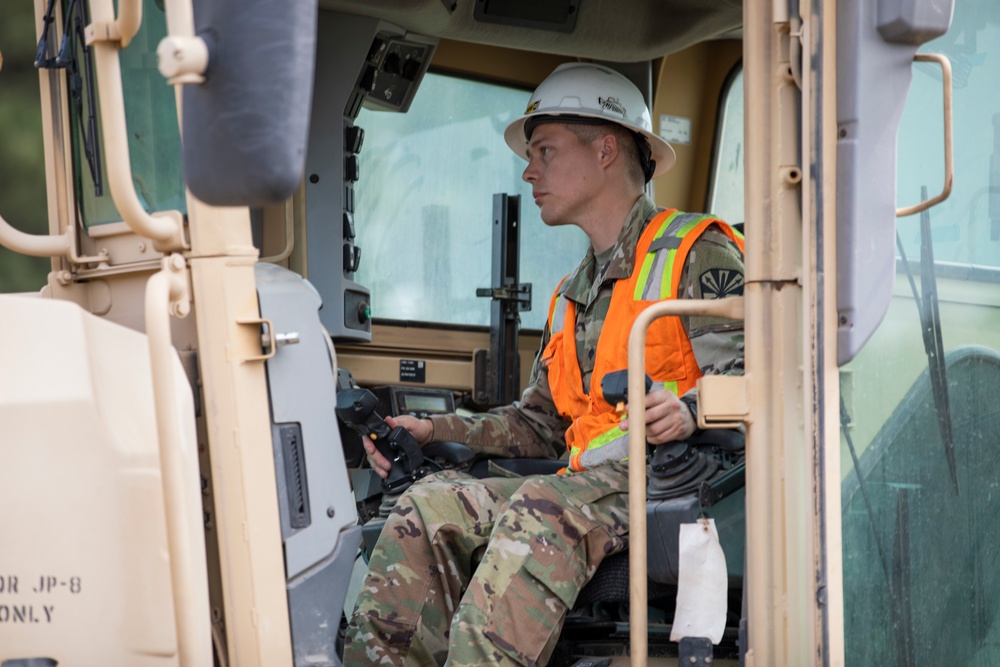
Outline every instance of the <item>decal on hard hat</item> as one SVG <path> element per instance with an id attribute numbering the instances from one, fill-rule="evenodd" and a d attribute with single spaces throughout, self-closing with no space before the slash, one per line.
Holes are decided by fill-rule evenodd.
<path id="1" fill-rule="evenodd" d="M 617 98 L 611 97 L 598 97 L 599 106 L 606 111 L 611 111 L 620 115 L 624 118 L 628 116 L 625 109 Z"/>

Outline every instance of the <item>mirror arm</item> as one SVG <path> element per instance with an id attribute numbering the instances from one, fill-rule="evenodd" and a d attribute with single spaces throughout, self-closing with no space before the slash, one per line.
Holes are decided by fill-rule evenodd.
<path id="1" fill-rule="evenodd" d="M 171 85 L 182 84 L 200 84 L 204 82 L 204 75 L 209 65 L 209 50 L 206 41 L 195 35 L 192 0 L 165 0 L 164 8 L 166 13 L 168 34 L 160 43 L 157 49 L 157 58 L 159 70 Z"/>

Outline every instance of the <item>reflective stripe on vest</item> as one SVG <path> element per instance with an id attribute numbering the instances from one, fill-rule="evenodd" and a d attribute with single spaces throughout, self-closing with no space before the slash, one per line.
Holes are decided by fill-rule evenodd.
<path id="1" fill-rule="evenodd" d="M 576 355 L 575 327 L 576 305 L 561 294 L 562 282 L 553 295 L 549 311 L 550 342 L 543 352 L 543 360 L 549 367 L 550 378 L 558 378 L 559 382 L 549 384 L 558 411 L 572 423 L 566 434 L 567 447 L 570 451 L 570 469 L 579 471 L 585 468 L 580 460 L 581 454 L 619 441 L 625 435 L 617 425 L 620 418 L 604 400 L 599 383 L 606 372 L 627 368 L 627 344 L 632 325 L 638 313 L 653 302 L 675 298 L 683 267 L 692 245 L 710 225 L 715 225 L 743 250 L 743 238 L 726 224 L 710 216 L 667 210 L 654 217 L 642 234 L 637 244 L 636 264 L 631 277 L 617 280 L 598 344 L 589 395 L 583 392 L 582 375 Z M 680 319 L 667 316 L 656 321 L 647 334 L 647 373 L 676 395 L 684 393 L 693 387 L 701 373 Z M 588 454 L 587 460 L 607 458 Z"/>
<path id="2" fill-rule="evenodd" d="M 650 301 L 672 298 L 672 280 L 677 252 L 681 245 L 683 237 L 700 222 L 714 218 L 707 215 L 675 212 L 664 220 L 656 234 L 643 261 L 633 299 Z"/>
<path id="3" fill-rule="evenodd" d="M 567 299 L 557 290 L 550 309 L 549 320 L 550 333 L 554 333 L 562 329 L 565 321 L 567 305 Z"/>

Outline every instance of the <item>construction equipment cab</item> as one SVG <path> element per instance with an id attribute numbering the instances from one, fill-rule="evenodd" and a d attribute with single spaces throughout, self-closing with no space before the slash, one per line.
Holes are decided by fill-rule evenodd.
<path id="1" fill-rule="evenodd" d="M 994 564 L 999 515 L 994 509 L 997 429 L 1000 142 L 1000 15 L 990 0 L 839 0 L 834 2 L 688 0 L 335 0 L 7 0 L 0 11 L 0 163 L 39 174 L 30 207 L 0 177 L 0 246 L 42 260 L 40 272 L 0 286 L 0 665 L 339 665 L 346 622 L 379 527 L 406 484 L 442 468 L 498 474 L 497 465 L 445 443 L 418 449 L 384 435 L 400 471 L 388 486 L 366 465 L 359 429 L 384 417 L 474 412 L 510 403 L 524 390 L 545 329 L 551 291 L 588 250 L 585 234 L 543 224 L 503 134 L 547 75 L 564 63 L 598 63 L 633 81 L 650 110 L 651 133 L 674 146 L 677 164 L 645 190 L 657 207 L 711 213 L 746 234 L 743 295 L 654 305 L 649 317 L 681 317 L 684 307 L 743 324 L 745 375 L 703 377 L 694 406 L 701 432 L 719 429 L 731 439 L 688 441 L 646 451 L 642 425 L 630 428 L 630 460 L 650 463 L 635 467 L 628 549 L 620 558 L 616 584 L 574 600 L 551 664 L 737 661 L 756 665 L 996 664 L 999 593 Z M 682 550 L 689 527 L 711 518 L 725 562 L 718 596 L 686 606 L 685 571 L 710 580 Z M 27 130 L 12 84 L 34 70 L 31 110 L 41 128 L 36 151 L 13 152 Z M 685 632 L 691 612 L 722 621 L 719 639 Z M 632 397 L 645 391 L 641 359 L 630 359 L 626 384 Z M 699 482 L 676 494 L 666 481 L 683 463 Z"/>

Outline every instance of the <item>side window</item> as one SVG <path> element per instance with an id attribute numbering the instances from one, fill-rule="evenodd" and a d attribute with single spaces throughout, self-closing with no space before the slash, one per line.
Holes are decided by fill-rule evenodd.
<path id="1" fill-rule="evenodd" d="M 129 48 L 122 50 L 119 55 L 133 184 L 140 201 L 148 212 L 171 210 L 186 212 L 186 192 L 181 170 L 180 136 L 173 88 L 165 84 L 150 53 L 156 53 L 156 46 L 166 34 L 166 19 L 162 3 L 157 0 L 143 0 L 143 21 Z M 89 96 L 98 92 L 93 66 L 89 65 L 81 43 L 75 44 L 80 80 L 70 86 L 77 199 L 85 226 L 89 227 L 119 221 L 121 217 L 111 198 L 103 152 L 104 145 L 98 110 L 99 100 L 90 100 Z M 95 169 L 101 170 L 100 187 L 95 185 Z"/>
<path id="2" fill-rule="evenodd" d="M 373 314 L 378 319 L 422 321 L 456 325 L 489 325 L 491 300 L 476 297 L 476 288 L 491 285 L 492 195 L 498 193 L 521 194 L 520 281 L 533 284 L 532 310 L 521 314 L 522 328 L 541 329 L 546 319 L 549 297 L 559 280 L 579 262 L 588 247 L 587 238 L 577 227 L 554 229 L 545 226 L 532 199 L 530 186 L 520 178 L 526 163 L 511 152 L 501 136 L 507 124 L 522 113 L 530 94 L 524 90 L 429 72 L 407 114 L 400 114 L 363 109 L 356 123 L 366 131 L 360 166 L 361 177 L 355 187 L 355 214 L 362 257 L 356 280 L 371 289 Z"/>
<path id="3" fill-rule="evenodd" d="M 734 223 L 744 222 L 744 93 L 742 65 L 730 75 L 725 88 L 720 108 L 715 152 L 713 163 L 707 210 L 725 220 Z"/>

